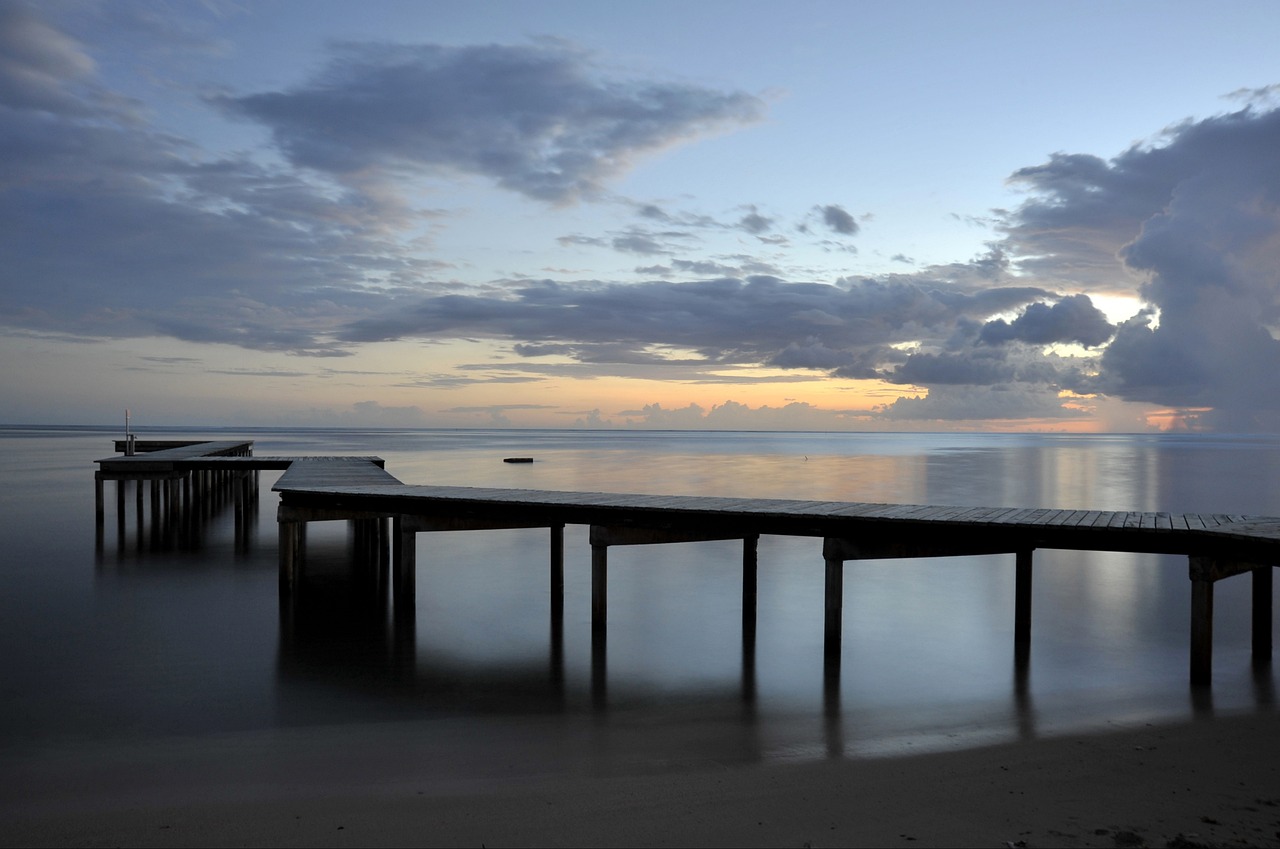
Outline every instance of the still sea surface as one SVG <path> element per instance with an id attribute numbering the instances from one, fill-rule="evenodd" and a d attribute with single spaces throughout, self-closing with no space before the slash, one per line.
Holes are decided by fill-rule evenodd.
<path id="1" fill-rule="evenodd" d="M 761 538 L 755 646 L 743 639 L 740 541 L 628 547 L 610 550 L 608 638 L 604 666 L 591 662 L 590 551 L 584 527 L 566 528 L 563 640 L 551 628 L 546 529 L 419 534 L 415 624 L 406 637 L 389 610 L 350 588 L 344 523 L 314 525 L 309 537 L 309 591 L 294 619 L 283 616 L 278 598 L 275 472 L 260 475 L 260 506 L 246 542 L 238 545 L 230 508 L 206 518 L 198 546 L 165 548 L 137 535 L 131 494 L 123 538 L 116 524 L 113 484 L 108 485 L 104 544 L 95 543 L 93 461 L 114 453 L 108 428 L 0 427 L 0 754 L 10 765 L 104 746 L 179 746 L 200 739 L 259 739 L 311 730 L 334 739 L 375 729 L 449 755 L 438 763 L 481 780 L 491 771 L 612 773 L 669 766 L 894 755 L 1218 714 L 1274 710 L 1273 676 L 1249 662 L 1249 578 L 1233 578 L 1217 585 L 1214 679 L 1210 693 L 1187 686 L 1190 589 L 1185 558 L 1111 553 L 1036 551 L 1032 650 L 1026 666 L 1015 664 L 1013 555 L 847 563 L 840 680 L 824 682 L 821 539 Z M 378 455 L 402 482 L 446 485 L 906 503 L 1280 515 L 1280 436 L 714 433 L 612 431 L 173 429 L 141 433 L 141 438 L 253 439 L 256 455 Z M 503 464 L 512 455 L 533 457 L 531 465 Z"/>

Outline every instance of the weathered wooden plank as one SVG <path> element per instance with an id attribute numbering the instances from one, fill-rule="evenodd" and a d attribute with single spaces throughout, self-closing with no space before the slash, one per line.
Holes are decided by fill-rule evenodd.
<path id="1" fill-rule="evenodd" d="M 1039 512 L 1038 508 L 1015 508 L 999 516 L 994 517 L 987 523 L 997 525 L 1012 524 L 1021 525 L 1028 519 Z"/>
<path id="2" fill-rule="evenodd" d="M 969 507 L 963 509 L 950 519 L 956 522 L 962 522 L 967 524 L 979 521 L 978 517 L 987 515 L 991 512 L 989 508 L 981 507 Z"/>
<path id="3" fill-rule="evenodd" d="M 953 508 L 942 507 L 929 505 L 921 505 L 906 513 L 900 518 L 908 518 L 917 522 L 936 522 L 944 518 L 950 514 Z"/>
<path id="4" fill-rule="evenodd" d="M 850 502 L 844 504 L 838 509 L 834 511 L 832 515 L 849 518 L 859 518 L 864 519 L 871 518 L 891 506 L 881 503 L 868 503 Z"/>
<path id="5" fill-rule="evenodd" d="M 905 505 L 883 504 L 862 513 L 863 518 L 874 519 L 890 519 L 904 512 L 906 508 L 912 507 L 915 505 Z"/>
<path id="6" fill-rule="evenodd" d="M 970 517 L 969 521 L 985 524 L 995 524 L 1002 518 L 1012 513 L 1017 512 L 1016 508 L 1004 508 L 988 508 Z"/>
<path id="7" fill-rule="evenodd" d="M 903 520 L 914 519 L 917 517 L 924 516 L 930 511 L 930 507 L 918 505 L 900 505 L 897 510 L 890 511 L 878 517 L 881 521 L 898 522 Z"/>
<path id="8" fill-rule="evenodd" d="M 398 480 L 384 469 L 367 460 L 316 458 L 299 458 L 289 466 L 275 486 L 275 490 L 285 490 L 296 487 L 346 486 L 372 484 L 400 484 Z"/>

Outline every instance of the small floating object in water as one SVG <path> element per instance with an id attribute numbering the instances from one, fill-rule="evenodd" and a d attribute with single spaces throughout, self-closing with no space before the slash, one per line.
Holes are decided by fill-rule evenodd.
<path id="1" fill-rule="evenodd" d="M 534 458 L 528 457 L 510 457 L 504 458 L 503 462 L 508 463 L 532 463 Z"/>

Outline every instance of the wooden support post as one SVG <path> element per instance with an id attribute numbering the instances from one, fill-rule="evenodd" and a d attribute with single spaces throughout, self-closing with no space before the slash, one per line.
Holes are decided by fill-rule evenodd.
<path id="1" fill-rule="evenodd" d="M 178 480 L 172 477 L 166 479 L 165 485 L 166 499 L 166 537 L 168 541 L 175 532 L 181 515 L 180 508 L 180 488 Z"/>
<path id="2" fill-rule="evenodd" d="M 358 570 L 364 566 L 367 560 L 367 522 L 362 519 L 350 519 L 348 523 L 348 531 L 351 544 L 351 566 L 354 570 Z"/>
<path id="3" fill-rule="evenodd" d="M 393 523 L 395 541 L 393 557 L 394 561 L 393 589 L 394 603 L 398 615 L 415 607 L 416 599 L 416 550 L 417 534 L 410 522 L 404 516 L 394 516 Z"/>
<path id="4" fill-rule="evenodd" d="M 1214 587 L 1212 580 L 1192 579 L 1190 659 L 1190 682 L 1192 686 L 1207 686 L 1211 684 L 1212 674 L 1213 591 Z"/>
<path id="5" fill-rule="evenodd" d="M 248 543 L 247 491 L 244 485 L 246 475 L 241 475 L 236 478 L 233 484 L 233 508 L 234 516 L 235 548 L 237 553 L 247 553 Z"/>
<path id="6" fill-rule="evenodd" d="M 758 545 L 759 535 L 751 535 L 743 538 L 743 550 L 742 573 L 743 577 L 742 598 L 742 612 L 744 631 L 749 623 L 753 632 L 756 620 L 758 576 Z"/>
<path id="7" fill-rule="evenodd" d="M 827 556 L 825 560 L 825 609 L 824 632 L 824 655 L 830 661 L 839 657 L 841 650 L 842 630 L 843 574 L 844 563 L 841 558 Z"/>
<path id="8" fill-rule="evenodd" d="M 607 622 L 607 545 L 592 543 L 592 626 L 593 632 L 605 632 Z"/>
<path id="9" fill-rule="evenodd" d="M 116 482 L 116 507 L 117 547 L 123 553 L 124 543 L 126 518 L 125 513 L 125 489 L 128 482 L 119 478 Z"/>
<path id="10" fill-rule="evenodd" d="M 390 526 L 390 519 L 386 516 L 378 518 L 378 550 L 377 554 L 378 560 L 379 582 L 384 588 L 389 586 L 390 565 L 391 561 Z"/>
<path id="11" fill-rule="evenodd" d="M 601 627 L 592 629 L 591 640 L 591 694 L 593 711 L 605 711 L 608 705 L 607 664 L 607 630 Z"/>
<path id="12" fill-rule="evenodd" d="M 1253 661 L 1255 665 L 1269 664 L 1272 658 L 1273 576 L 1273 566 L 1264 566 L 1252 570 L 1252 649 Z"/>
<path id="13" fill-rule="evenodd" d="M 1029 646 L 1031 641 L 1032 599 L 1032 571 L 1033 549 L 1028 549 L 1016 552 L 1015 579 L 1015 645 L 1024 647 Z"/>
<path id="14" fill-rule="evenodd" d="M 564 524 L 550 526 L 549 533 L 550 541 L 549 568 L 549 574 L 551 611 L 553 616 L 563 618 L 564 599 Z"/>
<path id="15" fill-rule="evenodd" d="M 756 676 L 757 591 L 758 541 L 760 535 L 751 535 L 743 538 L 742 636 L 742 659 L 741 692 L 743 701 L 749 711 L 754 711 L 757 693 Z"/>
<path id="16" fill-rule="evenodd" d="M 105 522 L 104 493 L 104 483 L 101 471 L 95 471 L 95 522 L 98 527 L 102 528 Z"/>
<path id="17" fill-rule="evenodd" d="M 301 567 L 304 555 L 305 539 L 305 523 L 292 521 L 279 521 L 278 525 L 279 533 L 279 575 L 280 593 L 282 598 L 291 596 L 296 592 L 301 573 Z"/>
<path id="18" fill-rule="evenodd" d="M 843 590 L 843 573 L 844 563 L 841 540 L 829 538 L 824 541 L 824 557 L 826 570 L 825 591 L 825 619 L 823 681 L 823 693 L 824 713 L 827 719 L 827 745 L 829 754 L 836 757 L 843 757 L 843 733 L 841 725 L 841 704 L 840 694 Z"/>

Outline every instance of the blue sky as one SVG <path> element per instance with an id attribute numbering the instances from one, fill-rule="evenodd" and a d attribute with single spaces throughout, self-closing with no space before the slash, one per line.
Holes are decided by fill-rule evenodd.
<path id="1" fill-rule="evenodd" d="M 1279 425 L 1280 69 L 1273 46 L 1280 10 L 1274 3 L 799 3 L 25 3 L 0 2 L 0 257 L 0 349 L 9 365 L 0 381 L 0 422 L 113 422 L 127 405 L 139 422 L 207 424 L 1119 430 L 1165 427 L 1273 430 Z"/>

